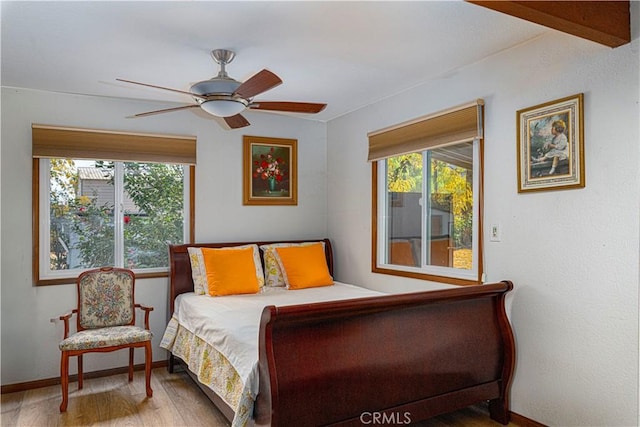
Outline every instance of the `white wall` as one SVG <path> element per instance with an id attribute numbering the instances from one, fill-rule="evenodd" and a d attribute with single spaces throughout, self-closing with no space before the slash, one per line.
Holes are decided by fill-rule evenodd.
<path id="1" fill-rule="evenodd" d="M 58 377 L 60 354 L 57 346 L 63 335 L 62 323 L 51 324 L 49 320 L 70 310 L 75 303 L 75 285 L 34 286 L 31 271 L 31 123 L 90 128 L 197 136 L 196 199 L 196 240 L 200 242 L 262 239 L 326 237 L 326 124 L 318 122 L 272 114 L 246 113 L 252 127 L 230 131 L 222 130 L 215 121 L 200 117 L 192 112 L 182 112 L 137 119 L 124 118 L 134 113 L 162 108 L 161 104 L 2 88 L 1 209 L 1 313 L 2 385 Z M 299 183 L 298 206 L 267 207 L 242 205 L 242 134 L 298 139 L 298 175 Z M 138 301 L 156 307 L 151 316 L 151 328 L 154 334 L 154 361 L 166 359 L 166 352 L 158 347 L 167 319 L 168 279 L 158 279 L 136 280 L 136 296 Z M 96 355 L 85 358 L 85 372 L 123 366 L 127 363 L 127 351 Z M 143 351 L 138 351 L 135 363 L 143 363 Z M 71 365 L 72 374 L 76 372 L 74 361 Z"/>
<path id="2" fill-rule="evenodd" d="M 371 273 L 371 166 L 367 162 L 367 132 L 480 98 L 485 99 L 485 236 L 493 222 L 502 226 L 502 242 L 485 242 L 487 281 L 512 280 L 516 285 L 507 302 L 517 344 L 517 364 L 511 393 L 512 411 L 548 425 L 577 426 L 638 426 L 638 379 L 639 187 L 640 169 L 638 16 L 640 2 L 632 2 L 633 42 L 616 50 L 552 31 L 542 37 L 489 58 L 450 75 L 329 122 L 327 163 L 329 235 L 336 249 L 336 267 L 339 280 L 387 291 L 424 290 L 441 285 Z M 516 110 L 578 93 L 584 93 L 586 184 L 585 189 L 519 194 L 517 190 L 516 161 Z"/>

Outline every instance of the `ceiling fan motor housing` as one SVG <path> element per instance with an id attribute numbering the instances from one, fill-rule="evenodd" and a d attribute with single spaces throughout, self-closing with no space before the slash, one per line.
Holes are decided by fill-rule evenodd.
<path id="1" fill-rule="evenodd" d="M 227 117 L 237 115 L 248 106 L 249 101 L 238 95 L 234 95 L 235 90 L 242 84 L 232 78 L 218 76 L 209 80 L 202 81 L 195 84 L 190 88 L 190 92 L 196 95 L 202 95 L 194 98 L 206 112 L 219 117 Z"/>
<path id="2" fill-rule="evenodd" d="M 221 78 L 217 77 L 209 80 L 199 82 L 191 86 L 190 91 L 195 94 L 203 96 L 212 95 L 227 95 L 231 96 L 240 85 L 242 83 L 230 78 Z"/>
<path id="3" fill-rule="evenodd" d="M 230 100 L 232 100 L 231 96 L 235 93 L 236 89 L 241 85 L 241 82 L 231 78 L 226 74 L 225 65 L 229 63 L 236 57 L 233 51 L 225 49 L 217 49 L 210 52 L 215 61 L 220 65 L 220 69 L 218 75 L 208 80 L 198 82 L 191 86 L 190 91 L 197 95 L 206 96 L 213 95 L 219 99 L 228 95 Z M 202 103 L 204 101 L 200 98 L 194 98 L 198 102 Z"/>

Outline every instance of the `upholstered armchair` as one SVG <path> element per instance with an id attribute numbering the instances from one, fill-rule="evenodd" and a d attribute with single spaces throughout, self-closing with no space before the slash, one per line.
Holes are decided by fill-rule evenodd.
<path id="1" fill-rule="evenodd" d="M 145 361 L 146 395 L 151 398 L 152 392 L 150 384 L 151 375 L 152 353 L 151 342 L 152 334 L 149 328 L 149 314 L 154 308 L 134 303 L 135 276 L 131 270 L 111 267 L 104 267 L 83 272 L 77 279 L 77 308 L 59 318 L 64 321 L 64 338 L 59 345 L 61 352 L 61 377 L 62 395 L 61 412 L 66 411 L 68 402 L 69 368 L 69 357 L 77 356 L 78 368 L 78 390 L 83 388 L 83 377 L 82 358 L 85 353 L 96 352 L 109 352 L 125 348 L 129 348 L 129 381 L 133 381 L 134 348 L 145 347 Z M 144 311 L 144 329 L 135 325 L 135 311 L 136 307 Z M 76 313 L 76 333 L 69 334 L 69 320 Z"/>

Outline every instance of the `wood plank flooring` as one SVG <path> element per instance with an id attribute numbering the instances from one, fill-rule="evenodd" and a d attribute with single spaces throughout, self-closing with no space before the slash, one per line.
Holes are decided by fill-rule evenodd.
<path id="1" fill-rule="evenodd" d="M 153 398 L 146 398 L 143 371 L 135 371 L 134 382 L 128 383 L 126 374 L 85 380 L 83 390 L 77 390 L 77 381 L 70 384 L 68 411 L 62 415 L 59 410 L 61 399 L 60 386 L 54 386 L 1 395 L 1 410 L 0 423 L 1 427 L 98 426 L 173 427 L 223 427 L 230 426 L 228 422 L 184 372 L 168 373 L 166 368 L 153 369 L 152 378 Z M 421 427 L 495 427 L 500 425 L 489 418 L 483 407 L 472 407 L 435 418 L 417 425 Z"/>

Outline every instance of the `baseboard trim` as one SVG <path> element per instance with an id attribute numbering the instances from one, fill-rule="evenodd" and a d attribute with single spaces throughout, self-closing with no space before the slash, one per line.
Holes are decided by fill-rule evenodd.
<path id="1" fill-rule="evenodd" d="M 57 385 L 61 384 L 60 377 L 52 378 L 5 385 L 0 386 L 0 394 L 10 393 L 23 391 L 45 387 Z M 90 372 L 84 372 L 83 378 L 86 379 L 96 378 L 120 374 L 128 372 L 128 366 L 110 369 Z M 167 360 L 162 360 L 160 361 L 152 362 L 152 368 L 167 367 Z M 140 364 L 138 365 L 134 365 L 134 370 L 144 370 L 144 364 Z M 77 375 L 75 374 L 69 376 L 69 381 L 72 382 L 77 381 Z"/>
<path id="2" fill-rule="evenodd" d="M 515 424 L 520 427 L 547 427 L 547 426 L 534 420 L 528 418 L 514 412 L 510 412 L 511 418 L 511 422 Z"/>

